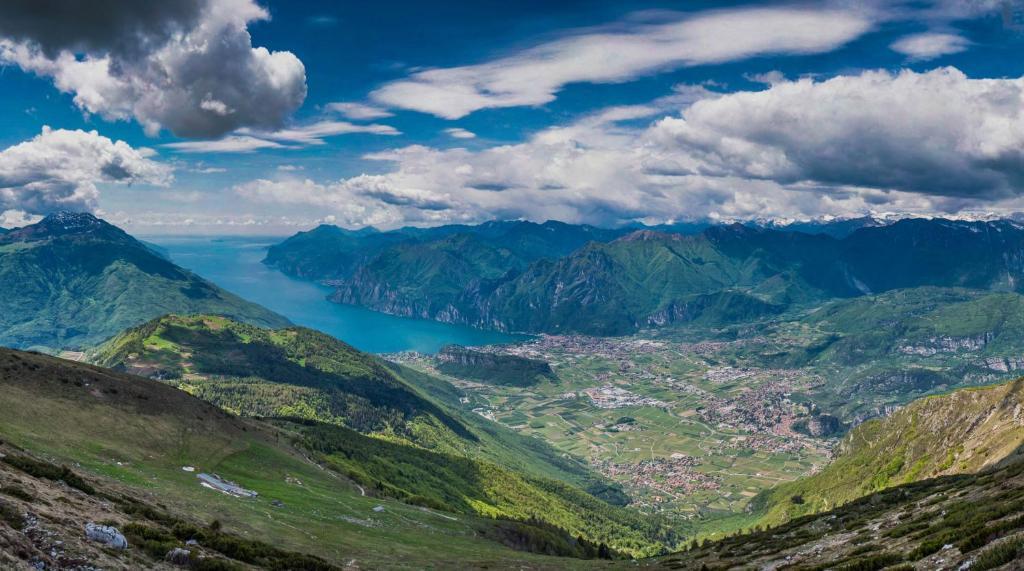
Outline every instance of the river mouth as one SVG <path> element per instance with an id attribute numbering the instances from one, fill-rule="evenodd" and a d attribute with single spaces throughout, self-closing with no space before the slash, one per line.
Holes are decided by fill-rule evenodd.
<path id="1" fill-rule="evenodd" d="M 453 344 L 472 346 L 526 341 L 530 336 L 475 329 L 470 327 L 389 315 L 354 306 L 333 303 L 325 299 L 332 289 L 317 283 L 293 278 L 261 263 L 268 247 L 281 241 L 281 237 L 163 236 L 150 236 L 141 238 L 164 249 L 173 262 L 211 281 L 226 290 L 281 314 L 296 324 L 322 331 L 366 352 L 389 353 L 408 351 L 435 353 L 444 345 Z"/>

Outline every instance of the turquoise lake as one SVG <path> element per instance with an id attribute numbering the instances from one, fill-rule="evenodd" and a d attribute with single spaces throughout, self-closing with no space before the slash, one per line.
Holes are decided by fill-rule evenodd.
<path id="1" fill-rule="evenodd" d="M 367 352 L 380 353 L 411 350 L 431 354 L 446 344 L 477 345 L 515 342 L 529 337 L 513 335 L 430 321 L 392 316 L 357 307 L 330 303 L 326 298 L 331 289 L 319 284 L 292 278 L 261 263 L 267 248 L 282 238 L 225 237 L 179 237 L 154 236 L 143 238 L 165 249 L 175 263 L 246 299 L 262 305 L 285 316 L 296 324 L 322 331 Z"/>

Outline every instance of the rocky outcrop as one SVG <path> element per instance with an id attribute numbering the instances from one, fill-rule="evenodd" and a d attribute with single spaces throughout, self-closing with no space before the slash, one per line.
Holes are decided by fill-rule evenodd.
<path id="1" fill-rule="evenodd" d="M 954 353 L 960 351 L 980 351 L 996 337 L 992 331 L 980 335 L 960 337 L 942 336 L 933 337 L 911 344 L 905 344 L 896 348 L 899 353 L 925 356 L 929 356 L 941 353 Z"/>
<path id="2" fill-rule="evenodd" d="M 1010 372 L 1024 369 L 1024 357 L 988 357 L 981 362 L 984 367 L 994 371 L 1004 372 Z"/>
<path id="3" fill-rule="evenodd" d="M 842 433 L 845 427 L 841 421 L 836 417 L 826 414 L 822 414 L 799 420 L 793 423 L 794 430 L 808 435 L 813 437 L 824 438 L 836 436 Z"/>
<path id="4" fill-rule="evenodd" d="M 106 546 L 113 549 L 122 550 L 128 548 L 128 542 L 125 537 L 117 528 L 90 522 L 86 524 L 85 529 L 86 536 L 89 540 L 101 543 Z"/>

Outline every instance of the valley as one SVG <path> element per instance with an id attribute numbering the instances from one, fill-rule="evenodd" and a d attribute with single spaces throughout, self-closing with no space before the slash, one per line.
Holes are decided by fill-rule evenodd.
<path id="1" fill-rule="evenodd" d="M 763 273 L 779 262 L 753 253 L 754 274 L 729 278 L 762 280 L 759 293 L 712 292 L 691 319 L 650 322 L 629 334 L 511 334 L 379 313 L 329 302 L 330 290 L 260 264 L 265 239 L 139 242 L 94 218 L 9 232 L 17 243 L 62 250 L 100 243 L 117 260 L 130 251 L 134 266 L 100 265 L 81 274 L 159 269 L 169 275 L 203 280 L 173 264 L 180 258 L 214 278 L 202 286 L 230 304 L 206 314 L 185 303 L 181 312 L 147 318 L 138 301 L 125 298 L 135 323 L 100 342 L 64 344 L 59 361 L 33 353 L 11 353 L 0 375 L 8 401 L 0 430 L 17 465 L 75 466 L 71 468 L 33 468 L 43 479 L 0 473 L 35 498 L 59 496 L 44 474 L 61 473 L 154 507 L 141 521 L 135 503 L 103 508 L 105 520 L 151 551 L 126 555 L 139 561 L 191 538 L 203 537 L 196 558 L 269 567 L 275 557 L 309 557 L 302 569 L 463 567 L 598 568 L 636 559 L 649 566 L 686 566 L 686 561 L 739 561 L 751 554 L 700 547 L 729 545 L 738 534 L 763 543 L 796 544 L 780 535 L 827 510 L 855 510 L 859 517 L 903 517 L 859 510 L 859 499 L 904 486 L 940 486 L 935 479 L 985 473 L 1018 462 L 1020 391 L 1001 382 L 1017 377 L 1024 353 L 1024 295 L 988 281 L 995 270 L 982 268 L 988 288 L 924 285 L 849 296 L 805 295 L 765 313 L 759 309 L 772 296 Z M 662 258 L 690 238 L 643 235 L 629 239 L 601 235 L 658 267 L 684 267 L 688 258 Z M 104 558 L 49 511 L 49 530 L 67 537 L 62 557 Z M 475 229 L 491 263 L 495 239 L 538 228 L 496 225 Z M 701 285 L 691 279 L 707 272 L 659 277 L 672 292 L 719 288 L 718 277 Z M 381 350 L 375 354 L 291 322 L 329 325 L 329 332 L 352 331 L 356 341 Z M 254 554 L 217 549 L 237 536 L 279 545 L 280 552 L 253 542 Z M 570 304 L 580 322 L 616 324 L 621 317 Z M 451 283 L 448 262 L 426 268 L 425 290 Z M 466 230 L 439 231 L 444 259 L 459 255 L 449 240 Z M 806 529 L 796 535 L 825 552 L 839 548 Z M 871 540 L 917 554 L 926 544 L 891 542 L 888 534 Z M 23 557 L 45 558 L 45 545 L 22 544 Z M 75 333 L 85 340 L 104 334 L 106 322 Z M 748 231 L 729 227 L 718 238 L 741 241 Z M 23 497 L 13 508 L 25 519 L 35 512 Z M 981 428 L 926 437 L 948 425 Z M 233 295 L 264 299 L 279 315 Z M 987 499 L 992 490 L 956 480 Z M 98 510 L 86 498 L 75 518 Z M 17 532 L 0 540 L 24 543 Z M 586 295 L 604 296 L 600 283 Z M 841 556 L 852 563 L 865 551 Z M 453 547 L 438 554 L 437 540 Z"/>

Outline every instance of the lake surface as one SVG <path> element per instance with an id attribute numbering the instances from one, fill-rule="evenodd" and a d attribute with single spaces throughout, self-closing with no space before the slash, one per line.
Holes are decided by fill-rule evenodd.
<path id="1" fill-rule="evenodd" d="M 157 236 L 142 238 L 165 249 L 175 263 L 250 301 L 255 302 L 283 315 L 296 324 L 323 331 L 364 351 L 378 353 L 412 350 L 427 353 L 434 353 L 446 344 L 477 345 L 512 342 L 527 339 L 527 335 L 513 335 L 430 321 L 392 316 L 357 307 L 332 303 L 325 299 L 332 289 L 316 283 L 292 278 L 261 263 L 267 248 L 282 238 L 216 237 L 177 237 Z"/>

